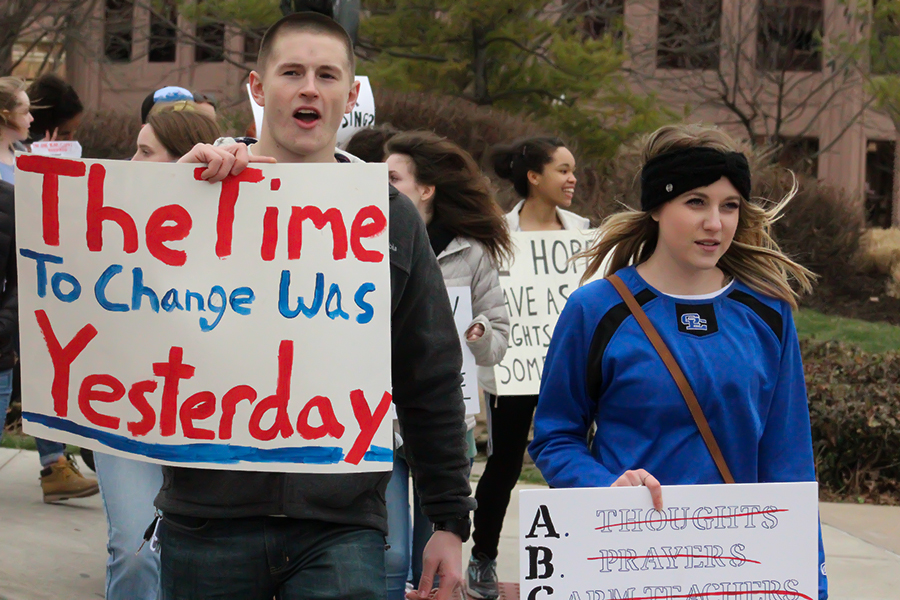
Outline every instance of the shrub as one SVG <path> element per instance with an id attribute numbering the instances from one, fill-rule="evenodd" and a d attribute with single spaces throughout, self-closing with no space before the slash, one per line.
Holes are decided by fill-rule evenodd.
<path id="1" fill-rule="evenodd" d="M 799 190 L 774 228 L 774 236 L 785 253 L 821 276 L 820 284 L 834 289 L 856 293 L 854 289 L 848 287 L 849 275 L 857 271 L 856 257 L 864 224 L 863 216 L 855 202 L 841 190 L 818 182 L 806 176 L 798 176 Z M 792 183 L 791 173 L 777 167 L 771 166 L 761 169 L 753 192 L 763 197 L 779 200 L 788 192 Z"/>
<path id="2" fill-rule="evenodd" d="M 135 144 L 141 125 L 139 116 L 110 111 L 94 111 L 86 113 L 76 134 L 76 138 L 82 145 L 84 158 L 125 159 L 130 158 L 135 153 Z"/>
<path id="3" fill-rule="evenodd" d="M 871 228 L 862 233 L 857 263 L 861 271 L 885 275 L 889 274 L 896 265 L 900 263 L 900 229 L 896 228 L 885 229 L 881 228 Z"/>
<path id="4" fill-rule="evenodd" d="M 900 504 L 900 463 L 896 459 L 896 450 L 900 445 L 900 375 L 900 352 L 869 354 L 839 342 L 822 342 L 802 341 L 801 345 L 805 365 L 814 451 L 821 496 L 826 499 L 847 499 L 889 504 Z"/>
<path id="5" fill-rule="evenodd" d="M 857 265 L 862 272 L 880 275 L 889 275 L 885 291 L 888 296 L 894 298 L 900 298 L 900 228 L 872 228 L 865 231 L 861 238 L 860 247 L 857 256 Z"/>
<path id="6" fill-rule="evenodd" d="M 856 271 L 855 258 L 864 224 L 862 215 L 852 200 L 840 190 L 820 183 L 808 176 L 796 175 L 799 189 L 773 228 L 774 236 L 784 252 L 822 277 L 820 283 L 844 289 L 848 287 L 847 275 Z M 610 166 L 600 195 L 604 198 L 598 207 L 607 214 L 618 209 L 619 203 L 636 209 L 640 204 L 640 141 L 622 147 Z M 794 176 L 791 172 L 773 163 L 774 148 L 745 148 L 753 175 L 753 196 L 778 201 L 785 197 L 793 186 Z"/>
<path id="7" fill-rule="evenodd" d="M 115 111 L 93 111 L 85 114 L 81 125 L 75 136 L 82 146 L 84 158 L 127 159 L 134 155 L 136 139 L 141 127 L 139 116 Z M 250 107 L 246 102 L 222 108 L 218 113 L 217 120 L 223 135 L 236 136 L 243 136 L 247 126 L 253 119 Z"/>
<path id="8" fill-rule="evenodd" d="M 541 135 L 557 135 L 557 132 L 536 121 L 496 109 L 476 106 L 469 102 L 447 96 L 438 96 L 420 93 L 404 93 L 375 89 L 377 123 L 391 123 L 400 130 L 426 129 L 446 137 L 458 144 L 472 155 L 482 166 L 495 183 L 498 203 L 507 211 L 520 200 L 509 183 L 494 176 L 486 166 L 486 151 L 493 145 L 523 137 Z M 576 175 L 578 180 L 571 210 L 590 218 L 596 223 L 609 212 L 601 207 L 605 205 L 602 186 L 605 170 L 598 164 L 582 162 L 578 166 Z M 564 140 L 579 160 L 577 140 Z"/>

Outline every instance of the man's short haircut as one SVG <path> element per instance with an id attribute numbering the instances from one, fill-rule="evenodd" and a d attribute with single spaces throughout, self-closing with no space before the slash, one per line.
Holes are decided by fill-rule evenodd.
<path id="1" fill-rule="evenodd" d="M 289 32 L 307 32 L 327 35 L 339 40 L 345 45 L 351 75 L 355 74 L 355 58 L 352 41 L 348 33 L 337 21 L 321 13 L 307 11 L 290 14 L 282 18 L 269 27 L 262 39 L 257 59 L 257 72 L 264 73 L 268 59 L 275 42 L 280 35 Z"/>

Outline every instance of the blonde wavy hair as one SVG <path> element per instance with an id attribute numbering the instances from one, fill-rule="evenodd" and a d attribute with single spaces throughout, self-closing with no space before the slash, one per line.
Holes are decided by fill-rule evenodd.
<path id="1" fill-rule="evenodd" d="M 770 234 L 772 226 L 780 217 L 787 204 L 797 193 L 798 185 L 795 177 L 792 187 L 783 199 L 777 202 L 755 197 L 752 202 L 741 197 L 738 223 L 732 243 L 717 265 L 722 271 L 760 293 L 786 302 L 796 309 L 799 295 L 792 285 L 795 281 L 802 293 L 809 293 L 817 276 L 785 255 Z M 658 237 L 658 224 L 652 217 L 652 212 L 629 209 L 610 216 L 601 224 L 594 244 L 578 256 L 587 258 L 587 267 L 582 279 L 582 284 L 595 275 L 607 260 L 604 277 L 627 266 L 648 260 L 655 250 Z M 672 150 L 701 147 L 710 148 L 724 152 L 743 152 L 747 150 L 727 134 L 714 126 L 691 124 L 667 125 L 646 136 L 640 142 L 642 164 L 657 156 Z"/>
<path id="2" fill-rule="evenodd" d="M 26 83 L 22 80 L 16 77 L 6 76 L 8 77 L 0 77 L 0 126 L 7 127 L 11 119 L 12 113 L 18 106 L 19 102 L 18 93 L 26 90 Z"/>

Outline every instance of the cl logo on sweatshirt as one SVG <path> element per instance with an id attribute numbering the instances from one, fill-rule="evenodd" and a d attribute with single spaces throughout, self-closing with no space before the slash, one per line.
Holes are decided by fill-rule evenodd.
<path id="1" fill-rule="evenodd" d="M 701 318 L 699 314 L 695 313 L 686 313 L 681 316 L 681 322 L 685 327 L 687 331 L 707 331 L 707 321 Z"/>

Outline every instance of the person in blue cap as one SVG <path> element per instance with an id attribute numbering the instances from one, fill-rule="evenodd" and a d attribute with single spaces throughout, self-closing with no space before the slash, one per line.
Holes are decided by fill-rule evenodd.
<path id="1" fill-rule="evenodd" d="M 166 86 L 148 94 L 142 103 L 141 108 L 141 123 L 146 124 L 148 116 L 155 105 L 159 103 L 165 103 L 181 101 L 194 101 L 195 99 L 192 92 L 182 87 L 174 86 Z"/>

